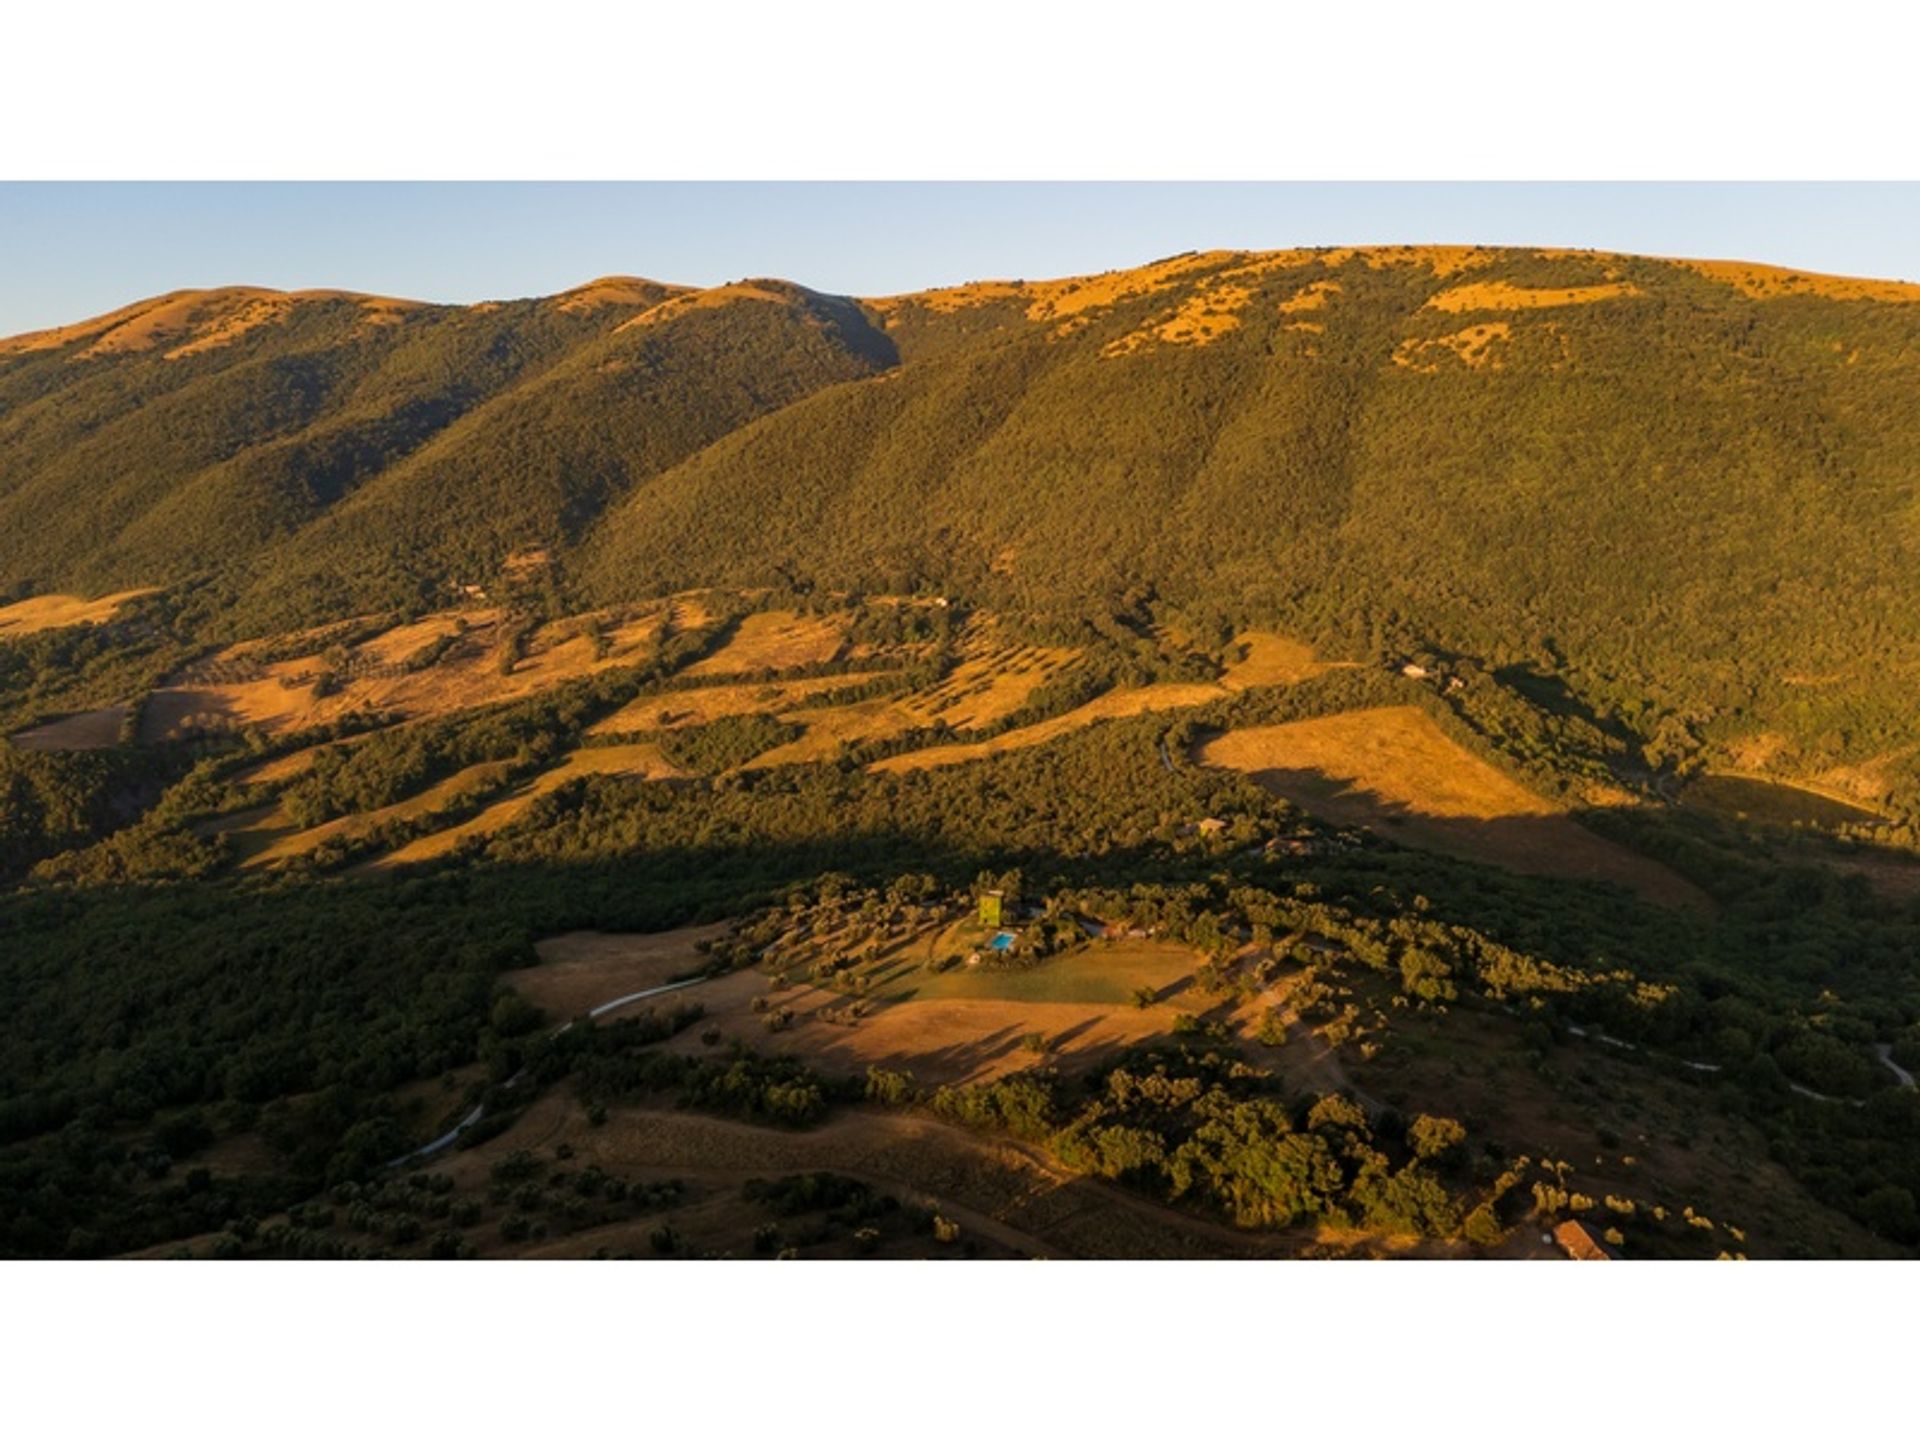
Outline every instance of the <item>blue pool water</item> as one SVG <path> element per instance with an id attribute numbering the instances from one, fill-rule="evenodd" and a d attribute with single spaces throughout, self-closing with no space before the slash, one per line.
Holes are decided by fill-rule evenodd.
<path id="1" fill-rule="evenodd" d="M 1007 931 L 1000 931 L 989 941 L 989 948 L 996 951 L 1007 951 L 1013 943 L 1015 938 L 1014 933 Z"/>

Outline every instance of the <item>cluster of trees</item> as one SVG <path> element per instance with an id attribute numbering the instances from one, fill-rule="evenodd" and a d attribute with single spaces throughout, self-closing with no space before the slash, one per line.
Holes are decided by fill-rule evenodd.
<path id="1" fill-rule="evenodd" d="M 662 754 L 673 765 L 692 774 L 711 775 L 736 768 L 759 755 L 801 735 L 802 726 L 762 714 L 724 716 L 701 726 L 660 731 L 657 738 Z"/>
<path id="2" fill-rule="evenodd" d="M 0 643 L 0 733 L 9 733 L 61 714 L 105 708 L 144 694 L 196 651 L 201 618 L 182 602 L 183 597 L 147 595 L 126 602 L 108 623 L 71 626 L 8 637 Z"/>
<path id="3" fill-rule="evenodd" d="M 661 1036 L 654 1028 L 621 1026 L 580 1028 L 587 1038 L 558 1048 L 561 1070 L 544 1072 L 570 1074 L 581 1097 L 594 1104 L 672 1092 L 683 1105 L 741 1119 L 788 1126 L 805 1126 L 819 1119 L 834 1099 L 853 1098 L 860 1090 L 859 1082 L 835 1082 L 791 1057 L 765 1057 L 737 1045 L 724 1057 L 689 1056 L 649 1049 Z"/>
<path id="4" fill-rule="evenodd" d="M 38 861 L 92 843 L 137 816 L 189 767 L 190 757 L 182 753 L 115 750 L 75 752 L 28 752 L 0 743 L 0 882 L 16 879 Z"/>
<path id="5" fill-rule="evenodd" d="M 1448 1117 L 1385 1115 L 1371 1122 L 1362 1107 L 1339 1094 L 1285 1098 L 1271 1077 L 1244 1064 L 1228 1049 L 1185 1042 L 1136 1052 L 1071 1087 L 1049 1073 L 1032 1071 L 973 1087 L 940 1089 L 928 1101 L 935 1112 L 962 1124 L 999 1129 L 1044 1145 L 1060 1160 L 1078 1170 L 1141 1187 L 1163 1199 L 1199 1201 L 1247 1227 L 1287 1227 L 1315 1220 L 1439 1238 L 1454 1234 L 1461 1225 L 1467 1159 L 1464 1128 Z"/>
<path id="6" fill-rule="evenodd" d="M 1915 363 L 1914 320 L 1905 308 L 1804 299 L 1758 303 L 1676 266 L 1610 261 L 1640 292 L 1519 320 L 1498 367 L 1471 368 L 1443 350 L 1435 374 L 1393 363 L 1402 343 L 1447 335 L 1473 318 L 1423 308 L 1433 293 L 1458 283 L 1606 284 L 1598 263 L 1513 254 L 1463 278 L 1351 259 L 1324 273 L 1342 285 L 1320 336 L 1292 334 L 1272 306 L 1316 271 L 1290 269 L 1261 278 L 1240 327 L 1206 347 L 1150 346 L 1117 362 L 1101 353 L 1108 342 L 1187 293 L 1184 286 L 1114 308 L 1065 340 L 1008 314 L 966 343 L 914 346 L 895 382 L 828 391 L 670 472 L 593 536 L 582 560 L 589 583 L 610 595 L 636 571 L 674 581 L 803 572 L 824 585 L 873 585 L 888 575 L 1009 611 L 1075 621 L 1126 614 L 1142 579 L 1189 613 L 1270 620 L 1354 654 L 1432 647 L 1482 657 L 1489 671 L 1550 662 L 1581 710 L 1629 723 L 1667 758 L 1743 726 L 1782 729 L 1815 753 L 1857 753 L 1903 727 L 1889 666 L 1857 664 L 1862 624 L 1879 655 L 1912 654 L 1920 634 L 1899 604 L 1899 549 L 1887 542 L 1902 469 L 1920 456 L 1920 433 L 1892 412 Z M 1796 693 L 1781 676 L 1833 674 L 1837 683 Z M 1837 361 L 1834 335 L 1859 336 L 1859 363 Z M 1737 537 L 1702 523 L 1735 510 L 1744 517 Z M 752 502 L 751 530 L 713 523 Z"/>

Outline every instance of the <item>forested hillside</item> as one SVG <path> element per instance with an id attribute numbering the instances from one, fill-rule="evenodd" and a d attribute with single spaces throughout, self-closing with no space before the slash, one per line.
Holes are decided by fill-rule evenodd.
<path id="1" fill-rule="evenodd" d="M 1363 250 L 1194 255 L 1083 281 L 994 283 L 858 303 L 764 281 L 687 294 L 644 282 L 597 282 L 565 297 L 450 310 L 341 296 L 283 297 L 262 316 L 258 291 L 166 328 L 94 325 L 0 344 L 0 583 L 16 594 L 164 586 L 196 612 L 187 629 L 259 634 L 378 607 L 443 604 L 455 586 L 496 584 L 510 556 L 542 552 L 556 595 L 607 604 L 714 582 L 939 593 L 1057 626 L 1146 618 L 1149 599 L 1205 625 L 1269 623 L 1358 658 L 1424 652 L 1549 673 L 1573 703 L 1631 731 L 1659 763 L 1750 742 L 1807 776 L 1845 769 L 1854 789 L 1911 803 L 1906 697 L 1920 672 L 1919 527 L 1920 290 L 1738 266 L 1529 251 Z"/>
<path id="2" fill-rule="evenodd" d="M 356 298 L 308 299 L 203 349 L 124 348 L 91 354 L 82 337 L 58 348 L 0 350 L 0 576 L 12 591 L 114 588 L 111 576 L 138 573 L 146 586 L 206 580 L 241 606 L 231 622 L 257 633 L 382 605 L 423 603 L 495 578 L 510 553 L 567 544 L 633 485 L 746 422 L 817 388 L 865 374 L 891 360 L 892 349 L 850 304 L 770 282 L 674 309 L 670 286 L 601 282 L 564 297 L 461 309 L 431 307 L 372 313 Z"/>

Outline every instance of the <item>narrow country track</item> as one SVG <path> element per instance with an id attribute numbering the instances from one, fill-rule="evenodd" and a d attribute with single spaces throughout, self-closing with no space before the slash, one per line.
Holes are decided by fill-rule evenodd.
<path id="1" fill-rule="evenodd" d="M 412 1162 L 429 1158 L 455 1143 L 462 1135 L 482 1118 L 485 1109 L 484 1102 L 476 1105 L 447 1132 L 426 1144 L 389 1163 L 389 1168 L 397 1168 Z M 702 983 L 708 976 L 700 976 L 634 992 L 605 1002 L 588 1011 L 588 1019 L 595 1019 L 637 1001 Z M 576 1022 L 569 1020 L 556 1029 L 555 1035 L 563 1033 Z M 510 1089 L 522 1076 L 517 1074 L 504 1083 Z"/>

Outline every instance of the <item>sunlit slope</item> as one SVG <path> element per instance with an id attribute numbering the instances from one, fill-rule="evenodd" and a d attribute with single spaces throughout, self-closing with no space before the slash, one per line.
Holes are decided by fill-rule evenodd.
<path id="1" fill-rule="evenodd" d="M 241 610 L 257 631 L 491 580 L 509 553 L 567 541 L 636 479 L 684 458 L 741 423 L 818 388 L 889 364 L 893 350 L 852 304 L 769 281 L 751 304 L 732 292 L 690 307 L 683 288 L 614 277 L 550 299 L 468 307 L 404 307 L 358 297 L 239 292 L 221 306 L 208 300 L 147 344 L 107 342 L 180 305 L 156 303 L 66 330 L 0 343 L 0 584 L 19 590 L 94 590 L 218 575 L 248 594 Z M 240 323 L 271 302 L 269 317 Z"/>
<path id="2" fill-rule="evenodd" d="M 1047 622 L 1126 619 L 1151 600 L 1218 626 L 1269 625 L 1349 656 L 1448 651 L 1556 675 L 1570 704 L 1605 713 L 1668 748 L 1759 733 L 1782 735 L 1802 772 L 1869 763 L 1906 743 L 1911 686 L 1920 675 L 1920 495 L 1920 288 L 1740 265 L 1568 252 L 1406 247 L 1185 255 L 1111 275 L 997 282 L 856 302 L 768 279 L 694 290 L 611 276 L 556 297 L 466 308 L 245 290 L 167 297 L 55 332 L 0 343 L 0 599 L 220 582 L 215 615 L 242 635 L 501 589 L 512 556 L 544 555 L 538 582 L 583 607 L 707 585 L 925 591 Z"/>
<path id="3" fill-rule="evenodd" d="M 380 579 L 372 598 L 397 601 L 444 587 L 491 583 L 506 556 L 536 547 L 559 553 L 591 528 L 609 502 L 751 420 L 827 386 L 869 375 L 890 362 L 892 350 L 853 306 L 791 286 L 767 287 L 767 298 L 727 296 L 695 307 L 680 297 L 639 313 L 529 380 L 490 400 L 426 445 L 391 466 L 257 563 L 249 605 L 264 615 L 291 612 L 317 587 L 336 586 L 344 603 L 369 591 L 353 567 L 371 567 Z"/>
<path id="4" fill-rule="evenodd" d="M 180 356 L 156 347 L 93 355 L 82 334 L 64 348 L 0 355 L 0 573 L 12 581 L 72 577 L 83 588 L 105 588 L 117 574 L 156 584 L 233 567 L 275 535 L 297 528 L 492 395 L 550 364 L 600 325 L 534 302 L 477 312 L 428 307 L 399 313 L 396 323 L 375 324 L 358 301 L 335 298 L 295 304 L 276 322 L 253 327 L 219 346 Z"/>
<path id="5" fill-rule="evenodd" d="M 642 574 L 663 585 L 795 575 L 830 586 L 931 584 L 1005 607 L 1067 617 L 1121 611 L 1143 592 L 1222 619 L 1268 620 L 1320 642 L 1385 650 L 1429 647 L 1561 671 L 1591 703 L 1658 708 L 1695 727 L 1786 714 L 1802 736 L 1855 736 L 1898 723 L 1893 690 L 1920 672 L 1920 616 L 1911 580 L 1920 559 L 1919 289 L 1806 279 L 1756 290 L 1741 269 L 1575 253 L 1412 251 L 1202 257 L 1078 289 L 984 285 L 877 304 L 907 363 L 882 383 L 832 389 L 739 431 L 648 485 L 591 536 L 577 568 L 596 597 L 611 598 Z"/>

